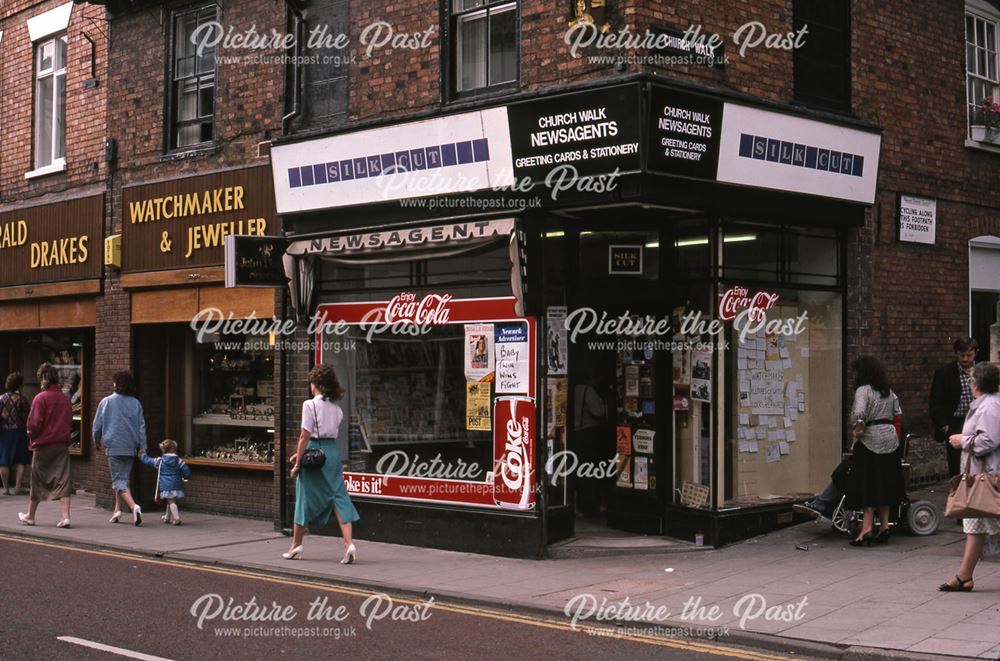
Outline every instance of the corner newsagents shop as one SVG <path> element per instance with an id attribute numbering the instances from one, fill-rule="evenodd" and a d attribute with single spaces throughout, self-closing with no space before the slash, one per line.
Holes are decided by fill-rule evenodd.
<path id="1" fill-rule="evenodd" d="M 293 308 L 303 324 L 314 315 L 337 331 L 321 334 L 309 360 L 333 364 L 346 390 L 340 442 L 348 484 L 363 518 L 356 531 L 361 538 L 523 557 L 543 557 L 548 545 L 595 526 L 723 544 L 792 522 L 791 504 L 821 489 L 841 455 L 846 264 L 845 233 L 862 222 L 875 193 L 881 135 L 869 125 L 821 120 L 786 107 L 637 75 L 612 84 L 581 86 L 492 107 L 383 125 L 275 146 L 271 155 L 276 202 L 288 243 L 285 259 Z"/>

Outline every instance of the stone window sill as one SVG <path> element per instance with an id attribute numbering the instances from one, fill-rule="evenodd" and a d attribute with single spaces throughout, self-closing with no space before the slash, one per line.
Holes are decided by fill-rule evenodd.
<path id="1" fill-rule="evenodd" d="M 54 160 L 51 164 L 25 173 L 24 178 L 28 180 L 48 175 L 64 172 L 66 171 L 66 163 L 64 158 Z"/>

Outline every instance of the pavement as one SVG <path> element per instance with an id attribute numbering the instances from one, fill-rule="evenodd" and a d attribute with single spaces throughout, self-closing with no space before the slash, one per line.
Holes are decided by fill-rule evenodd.
<path id="1" fill-rule="evenodd" d="M 965 538 L 953 521 L 944 519 L 937 534 L 920 538 L 899 531 L 886 546 L 855 548 L 826 524 L 810 522 L 719 549 L 695 549 L 679 544 L 667 551 L 634 549 L 631 555 L 522 560 L 361 541 L 356 565 L 339 565 L 342 546 L 340 538 L 309 536 L 301 560 L 283 560 L 290 541 L 270 522 L 183 511 L 183 526 L 162 524 L 159 512 L 149 512 L 142 527 L 132 527 L 130 514 L 118 525 L 108 524 L 109 511 L 95 507 L 94 496 L 78 495 L 73 500 L 72 529 L 57 529 L 58 503 L 41 503 L 35 527 L 19 524 L 16 512 L 26 510 L 26 496 L 0 496 L 0 533 L 155 556 L 336 582 L 369 588 L 555 615 L 590 625 L 646 623 L 687 629 L 729 642 L 817 657 L 847 659 L 1000 658 L 1000 562 L 996 556 L 984 558 L 975 571 L 976 588 L 972 593 L 941 593 L 936 587 L 956 572 Z M 939 486 L 919 495 L 943 502 L 944 493 Z"/>

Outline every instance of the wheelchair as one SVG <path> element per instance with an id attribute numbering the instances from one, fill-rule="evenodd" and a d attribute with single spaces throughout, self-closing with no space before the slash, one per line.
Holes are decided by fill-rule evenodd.
<path id="1" fill-rule="evenodd" d="M 898 504 L 890 509 L 890 529 L 905 528 L 913 535 L 922 536 L 932 535 L 938 530 L 941 520 L 941 512 L 935 504 L 927 500 L 913 500 L 906 495 Z M 846 494 L 842 494 L 831 518 L 833 527 L 836 531 L 849 535 L 853 540 L 861 530 L 863 515 L 863 511 L 859 509 L 851 509 L 846 506 Z M 909 480 L 911 466 L 908 460 L 908 446 L 914 434 L 907 434 L 904 439 L 901 455 L 901 467 L 905 485 Z M 880 523 L 876 514 L 876 527 Z"/>

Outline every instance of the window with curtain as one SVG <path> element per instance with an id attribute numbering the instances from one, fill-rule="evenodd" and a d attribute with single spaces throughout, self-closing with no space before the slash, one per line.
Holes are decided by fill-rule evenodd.
<path id="1" fill-rule="evenodd" d="M 518 70 L 517 25 L 517 3 L 506 0 L 451 0 L 455 92 L 460 93 L 486 89 L 515 82 Z"/>
<path id="2" fill-rule="evenodd" d="M 199 44 L 191 39 L 200 25 L 217 21 L 217 6 L 213 4 L 174 14 L 172 25 L 172 52 L 170 78 L 171 100 L 170 106 L 169 149 L 179 149 L 213 141 L 214 135 L 214 100 L 216 69 L 215 48 L 204 48 L 199 55 Z"/>
<path id="3" fill-rule="evenodd" d="M 1000 85 L 998 85 L 998 60 L 997 53 L 998 25 L 1000 25 L 1000 12 L 990 6 L 978 4 L 968 5 L 965 20 L 967 96 L 967 115 L 970 126 L 988 124 L 982 112 L 983 102 L 987 100 L 995 103 L 1000 101 Z"/>
<path id="4" fill-rule="evenodd" d="M 67 38 L 65 34 L 37 43 L 35 53 L 35 118 L 34 165 L 36 169 L 57 164 L 65 157 L 65 91 Z"/>

